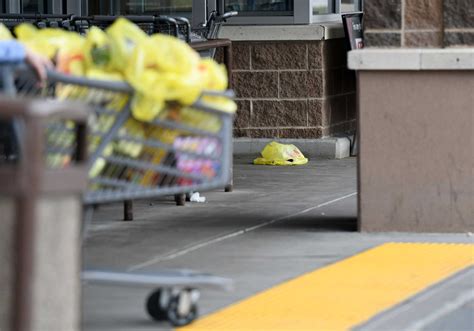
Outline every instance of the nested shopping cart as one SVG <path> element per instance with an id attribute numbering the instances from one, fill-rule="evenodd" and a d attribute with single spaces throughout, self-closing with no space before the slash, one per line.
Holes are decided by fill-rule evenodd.
<path id="1" fill-rule="evenodd" d="M 13 32 L 14 28 L 18 25 L 22 23 L 29 23 L 38 28 L 59 28 L 72 31 L 74 29 L 71 25 L 73 15 L 71 14 L 60 15 L 56 14 L 19 14 L 13 13 L 11 14 L 0 14 L 0 22 L 2 23 Z"/>
<path id="2" fill-rule="evenodd" d="M 220 109 L 215 98 L 228 99 L 233 97 L 232 92 L 206 91 L 192 106 L 183 106 L 177 103 L 169 103 L 161 113 L 152 121 L 144 123 L 133 118 L 130 108 L 134 100 L 134 91 L 126 82 L 94 80 L 66 75 L 49 70 L 47 84 L 40 88 L 32 71 L 23 66 L 16 69 L 0 70 L 3 74 L 2 81 L 6 91 L 18 98 L 39 98 L 53 103 L 58 101 L 79 102 L 90 108 L 87 138 L 87 146 L 89 157 L 87 165 L 89 184 L 88 189 L 83 198 L 86 212 L 86 220 L 90 220 L 94 204 L 98 204 L 136 199 L 143 199 L 192 191 L 208 190 L 224 186 L 228 182 L 232 150 L 232 129 L 233 115 Z M 97 271 L 87 271 L 82 274 L 85 281 L 113 284 L 151 287 L 156 288 L 146 300 L 146 310 L 154 320 L 167 320 L 176 326 L 188 324 L 196 318 L 200 287 L 230 288 L 230 280 L 211 275 L 183 270 L 176 270 L 150 274 L 124 273 Z M 77 129 L 73 121 L 58 120 L 47 122 L 45 130 L 46 147 L 44 153 L 45 165 L 51 169 L 66 168 L 74 161 L 79 149 L 83 149 L 77 139 Z M 16 126 L 16 135 L 20 149 L 19 157 L 21 162 L 21 124 Z"/>
<path id="3" fill-rule="evenodd" d="M 93 26 L 105 29 L 111 25 L 119 17 L 124 17 L 133 22 L 148 34 L 161 33 L 175 36 L 187 42 L 194 48 L 204 57 L 214 57 L 216 52 L 216 47 L 224 47 L 226 52 L 230 51 L 230 44 L 219 40 L 215 40 L 223 23 L 228 19 L 237 15 L 237 12 L 227 12 L 220 15 L 217 11 L 209 12 L 208 19 L 195 29 L 191 29 L 191 24 L 185 17 L 175 17 L 159 15 L 134 15 L 116 16 L 106 15 L 78 16 L 70 14 L 66 15 L 38 14 L 0 14 L 0 21 L 13 31 L 15 26 L 22 23 L 29 23 L 34 25 L 39 28 L 51 27 L 54 28 L 59 28 L 84 34 Z M 133 220 L 133 203 L 131 199 L 124 201 L 124 220 Z M 186 200 L 190 196 L 189 192 L 179 194 L 174 194 L 176 205 L 184 205 Z M 227 68 L 229 76 L 229 83 L 231 83 L 232 68 L 231 61 L 231 54 L 224 54 L 224 62 Z M 232 176 L 231 174 L 229 181 L 224 187 L 226 192 L 233 191 Z"/>

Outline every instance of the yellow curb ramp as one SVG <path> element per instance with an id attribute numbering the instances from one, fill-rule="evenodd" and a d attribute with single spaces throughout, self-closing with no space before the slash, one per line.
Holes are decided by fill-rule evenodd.
<path id="1" fill-rule="evenodd" d="M 180 329 L 180 331 L 217 330 L 221 331 L 248 330 L 299 330 L 347 330 L 369 319 L 379 313 L 401 302 L 434 284 L 474 264 L 474 244 L 406 243 L 386 243 L 341 261 L 306 274 L 272 288 L 221 310 Z"/>

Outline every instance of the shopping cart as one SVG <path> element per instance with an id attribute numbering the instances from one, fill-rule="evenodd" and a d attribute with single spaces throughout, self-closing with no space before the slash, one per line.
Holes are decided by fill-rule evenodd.
<path id="1" fill-rule="evenodd" d="M 48 75 L 48 85 L 39 90 L 31 73 L 22 73 L 16 80 L 17 96 L 22 97 L 36 97 L 83 102 L 94 109 L 90 124 L 91 128 L 89 143 L 90 160 L 89 164 L 90 188 L 84 198 L 85 204 L 96 204 L 135 199 L 142 199 L 222 187 L 228 182 L 232 147 L 232 114 L 220 110 L 214 106 L 210 106 L 206 100 L 215 96 L 223 98 L 232 98 L 232 92 L 204 92 L 200 99 L 190 107 L 184 107 L 177 104 L 170 104 L 153 122 L 143 123 L 135 120 L 129 111 L 134 91 L 127 83 L 120 82 L 93 80 L 70 76 L 51 71 Z M 51 151 L 56 152 L 48 154 L 47 163 L 54 168 L 67 163 L 72 154 L 68 148 L 71 129 L 63 126 L 53 126 L 48 133 Z"/>
<path id="2" fill-rule="evenodd" d="M 236 11 L 225 12 L 224 14 L 220 14 L 216 11 L 209 12 L 208 18 L 205 22 L 201 24 L 201 26 L 192 30 L 195 34 L 199 36 L 208 40 L 217 38 L 221 27 L 228 19 L 234 17 L 238 15 L 238 12 Z"/>
<path id="3" fill-rule="evenodd" d="M 228 181 L 232 148 L 232 114 L 223 111 L 209 103 L 211 97 L 232 98 L 232 92 L 204 92 L 200 99 L 190 107 L 184 107 L 178 104 L 170 104 L 153 122 L 143 123 L 134 119 L 130 110 L 134 95 L 133 89 L 126 82 L 93 80 L 65 75 L 49 70 L 46 86 L 40 88 L 31 70 L 22 65 L 15 70 L 3 70 L 2 80 L 11 92 L 11 83 L 14 83 L 17 98 L 40 98 L 54 103 L 59 101 L 80 102 L 91 108 L 87 147 L 89 154 L 88 168 L 89 186 L 83 198 L 85 207 L 85 229 L 90 220 L 94 204 L 155 197 L 223 187 Z M 183 270 L 175 270 L 151 274 L 123 273 L 96 271 L 85 271 L 82 278 L 88 282 L 109 283 L 126 286 L 143 286 L 155 288 L 146 301 L 147 312 L 154 320 L 167 320 L 176 326 L 188 324 L 197 317 L 198 288 L 207 287 L 230 289 L 230 280 L 206 274 Z M 46 147 L 44 154 L 46 166 L 52 169 L 66 168 L 76 160 L 78 154 L 84 153 L 84 148 L 77 139 L 77 128 L 73 122 L 59 119 L 47 123 L 45 130 Z M 17 135 L 20 147 L 22 134 L 20 125 Z"/>
<path id="4" fill-rule="evenodd" d="M 134 23 L 149 35 L 156 33 L 161 33 L 174 36 L 189 42 L 191 27 L 190 23 L 186 18 L 155 15 L 125 15 L 121 16 L 105 15 L 95 15 L 91 16 L 73 16 L 71 19 L 69 24 L 73 30 L 84 35 L 90 27 L 94 26 L 105 29 L 114 23 L 117 18 L 123 17 Z"/>
<path id="5" fill-rule="evenodd" d="M 230 18 L 237 16 L 238 12 L 235 11 L 227 12 L 221 15 L 216 11 L 210 12 L 206 21 L 196 28 L 192 29 L 190 36 L 191 44 L 193 43 L 206 41 L 216 39 L 218 38 L 219 32 L 223 24 Z M 215 58 L 216 49 L 214 48 L 200 52 L 201 57 L 208 57 Z"/>
<path id="6" fill-rule="evenodd" d="M 53 28 L 61 28 L 69 30 L 71 29 L 71 20 L 73 15 L 40 14 L 0 14 L 0 23 L 3 23 L 8 29 L 12 30 L 18 25 L 22 23 L 29 23 L 39 28 L 44 28 L 48 27 Z"/>
<path id="7" fill-rule="evenodd" d="M 223 23 L 229 18 L 237 15 L 237 12 L 230 12 L 219 15 L 216 11 L 209 13 L 209 19 L 204 23 L 202 27 L 192 32 L 190 22 L 185 18 L 154 15 L 134 15 L 122 16 L 135 23 L 144 31 L 148 34 L 159 33 L 163 33 L 175 36 L 193 45 L 198 44 L 203 41 L 216 38 L 219 30 Z M 119 16 L 96 15 L 92 16 L 56 15 L 12 14 L 7 14 L 0 17 L 0 21 L 8 22 L 11 29 L 21 23 L 28 22 L 40 27 L 57 27 L 83 34 L 87 32 L 91 26 L 96 26 L 102 29 L 109 27 Z M 133 220 L 133 204 L 131 199 L 124 202 L 124 220 Z M 186 200 L 189 199 L 191 190 L 188 192 L 174 195 L 175 201 L 177 205 L 184 205 Z M 198 50 L 202 57 L 214 57 L 216 49 L 214 48 Z M 232 191 L 232 185 L 228 183 L 225 187 L 225 192 Z M 232 69 L 228 66 L 229 73 Z M 52 24 L 53 21 L 57 23 Z"/>

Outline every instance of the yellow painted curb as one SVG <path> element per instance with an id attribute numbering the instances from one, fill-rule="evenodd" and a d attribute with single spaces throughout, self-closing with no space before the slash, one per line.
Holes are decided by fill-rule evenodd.
<path id="1" fill-rule="evenodd" d="M 211 330 L 233 331 L 238 330 L 299 330 L 346 330 L 369 319 L 378 313 L 395 305 L 451 275 L 474 264 L 474 245 L 466 244 L 387 243 L 307 274 L 277 286 L 201 319 L 191 325 L 178 329 L 182 331 Z"/>

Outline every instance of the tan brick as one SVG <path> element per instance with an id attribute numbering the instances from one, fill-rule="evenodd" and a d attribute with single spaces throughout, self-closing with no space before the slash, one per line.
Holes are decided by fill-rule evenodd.
<path id="1" fill-rule="evenodd" d="M 474 46 L 474 32 L 467 31 L 465 32 L 453 32 L 447 31 L 445 34 L 445 38 L 444 40 L 445 46 Z"/>
<path id="2" fill-rule="evenodd" d="M 466 28 L 474 28 L 474 11 L 473 4 L 472 0 L 444 0 L 444 24 L 447 29 L 455 28 L 459 29 Z"/>
<path id="3" fill-rule="evenodd" d="M 312 70 L 310 71 L 298 71 L 280 72 L 280 98 L 315 98 L 322 97 L 324 92 L 323 85 L 322 70 Z"/>
<path id="4" fill-rule="evenodd" d="M 233 73 L 233 87 L 238 98 L 274 98 L 278 97 L 278 72 L 240 72 L 238 71 Z"/>
<path id="5" fill-rule="evenodd" d="M 308 104 L 306 100 L 286 101 L 267 101 L 253 100 L 253 111 L 251 119 L 251 125 L 254 127 L 268 127 L 291 126 L 307 126 L 307 120 Z"/>
<path id="6" fill-rule="evenodd" d="M 217 48 L 215 54 L 214 59 L 219 63 L 223 63 L 224 61 L 223 62 L 224 57 L 224 53 L 222 48 Z"/>
<path id="7" fill-rule="evenodd" d="M 366 32 L 364 35 L 364 42 L 366 47 L 379 47 L 392 48 L 401 46 L 401 33 L 380 33 Z"/>
<path id="8" fill-rule="evenodd" d="M 317 42 L 312 42 L 308 44 L 308 59 L 309 69 L 323 69 L 323 52 L 322 48 L 323 48 L 324 41 L 315 41 Z"/>
<path id="9" fill-rule="evenodd" d="M 435 32 L 415 32 L 405 33 L 405 45 L 403 46 L 409 47 L 413 47 L 417 48 L 419 47 L 432 48 L 436 48 L 441 47 L 443 42 L 442 39 L 442 34 L 440 30 Z"/>
<path id="10" fill-rule="evenodd" d="M 443 0 L 405 0 L 405 27 L 408 29 L 425 29 L 436 28 L 441 29 L 443 22 Z"/>
<path id="11" fill-rule="evenodd" d="M 316 139 L 322 137 L 322 129 L 318 127 L 316 128 L 289 128 L 279 129 L 279 138 L 285 138 L 306 139 Z"/>
<path id="12" fill-rule="evenodd" d="M 327 99 L 322 99 L 318 100 L 308 100 L 308 126 L 324 126 L 328 125 L 329 121 L 330 113 L 330 109 L 327 105 Z"/>
<path id="13" fill-rule="evenodd" d="M 232 58 L 233 62 L 233 69 L 236 70 L 243 69 L 241 70 L 246 70 L 250 69 L 250 67 L 251 47 L 249 43 L 243 42 L 235 42 L 232 44 L 233 54 Z"/>
<path id="14" fill-rule="evenodd" d="M 351 131 L 351 122 L 344 122 L 346 123 L 342 123 L 335 125 L 333 125 L 329 127 L 322 128 L 322 134 L 324 137 L 329 136 L 331 136 L 337 134 L 347 133 Z"/>
<path id="15" fill-rule="evenodd" d="M 247 137 L 247 133 L 246 129 L 234 128 L 233 131 L 233 136 L 237 138 Z"/>
<path id="16" fill-rule="evenodd" d="M 326 70 L 323 72 L 324 78 L 324 95 L 329 96 L 341 94 L 343 93 L 343 84 L 344 76 L 346 69 L 333 69 L 331 70 Z"/>
<path id="17" fill-rule="evenodd" d="M 348 112 L 347 109 L 347 96 L 343 95 L 342 96 L 332 97 L 320 100 L 309 100 L 308 111 L 309 122 L 309 126 L 321 126 L 326 127 L 340 123 L 346 121 Z"/>
<path id="18" fill-rule="evenodd" d="M 234 127 L 239 128 L 246 128 L 249 126 L 250 120 L 250 101 L 248 100 L 236 100 L 237 106 L 237 111 L 235 117 L 234 123 Z"/>
<path id="19" fill-rule="evenodd" d="M 307 61 L 306 44 L 301 42 L 282 41 L 284 42 L 272 43 L 258 43 L 252 45 L 252 69 L 260 70 L 283 69 L 307 69 Z"/>
<path id="20" fill-rule="evenodd" d="M 246 129 L 247 133 L 247 135 L 246 136 L 250 138 L 277 138 L 278 136 L 278 130 L 276 129 Z"/>
<path id="21" fill-rule="evenodd" d="M 370 29 L 394 29 L 401 28 L 401 0 L 369 0 L 364 2 L 364 12 L 365 14 L 364 21 L 365 28 Z"/>

